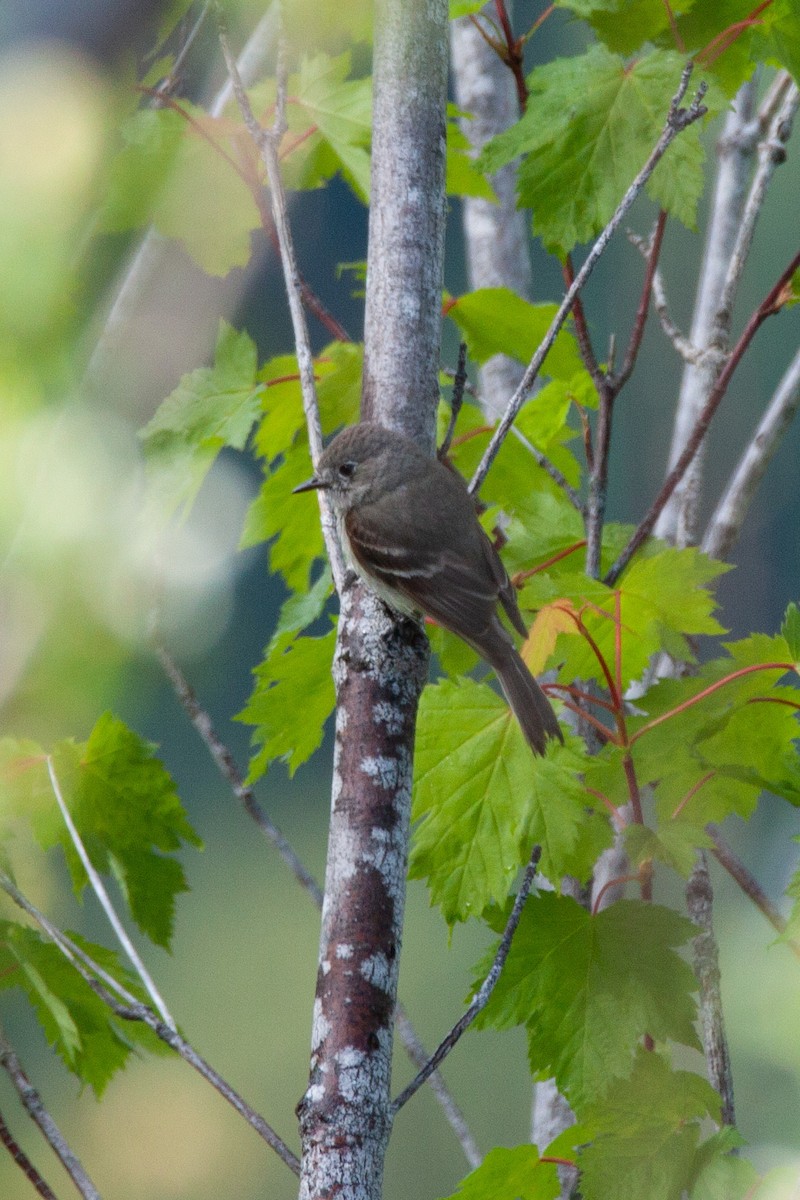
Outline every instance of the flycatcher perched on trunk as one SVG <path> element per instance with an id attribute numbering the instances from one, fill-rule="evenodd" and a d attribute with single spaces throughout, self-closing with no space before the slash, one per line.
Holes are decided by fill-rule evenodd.
<path id="1" fill-rule="evenodd" d="M 474 503 L 461 477 L 436 460 L 426 456 L 414 441 L 371 422 L 343 429 L 324 450 L 313 477 L 293 490 L 297 492 L 323 488 L 330 496 L 344 551 L 356 573 L 396 612 L 407 615 L 423 613 L 471 645 L 494 669 L 532 751 L 543 755 L 547 737 L 563 737 L 550 703 L 528 670 L 497 613 L 498 600 L 512 623 L 523 637 L 527 634 L 511 581 L 493 545 L 477 519 Z"/>

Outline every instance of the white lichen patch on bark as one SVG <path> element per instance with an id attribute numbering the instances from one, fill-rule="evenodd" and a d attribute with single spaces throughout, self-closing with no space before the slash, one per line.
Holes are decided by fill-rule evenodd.
<path id="1" fill-rule="evenodd" d="M 329 1034 L 331 1030 L 331 1024 L 324 1012 L 322 1006 L 320 999 L 316 998 L 314 1002 L 312 1024 L 312 1030 L 311 1043 L 312 1053 L 315 1052 L 322 1042 Z"/>
<path id="2" fill-rule="evenodd" d="M 392 971 L 392 966 L 385 954 L 379 953 L 365 958 L 362 962 L 360 968 L 361 974 L 374 986 L 386 992 L 390 990 L 393 978 Z"/>
<path id="3" fill-rule="evenodd" d="M 362 759 L 360 766 L 363 773 L 385 790 L 393 792 L 397 790 L 404 773 L 404 768 L 397 759 L 384 756 L 375 756 Z"/>

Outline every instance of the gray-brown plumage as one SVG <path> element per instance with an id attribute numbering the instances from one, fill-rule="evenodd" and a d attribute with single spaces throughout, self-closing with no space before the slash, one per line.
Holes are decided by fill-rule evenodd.
<path id="1" fill-rule="evenodd" d="M 520 635 L 527 635 L 513 586 L 491 541 L 478 522 L 474 504 L 461 477 L 436 460 L 428 457 L 410 439 L 371 422 L 347 428 L 334 438 L 321 457 L 314 477 L 295 490 L 326 489 L 335 511 L 344 549 L 356 572 L 395 610 L 406 614 L 423 613 L 470 644 L 495 671 L 526 738 L 534 752 L 543 755 L 547 737 L 562 738 L 560 728 L 548 700 L 524 664 L 497 612 L 498 600 Z"/>

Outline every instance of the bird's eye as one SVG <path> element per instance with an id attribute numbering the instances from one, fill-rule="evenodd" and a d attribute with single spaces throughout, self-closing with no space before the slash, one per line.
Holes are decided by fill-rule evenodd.
<path id="1" fill-rule="evenodd" d="M 338 469 L 339 474 L 342 479 L 348 479 L 352 477 L 356 468 L 355 462 L 351 461 L 347 461 L 340 464 Z"/>

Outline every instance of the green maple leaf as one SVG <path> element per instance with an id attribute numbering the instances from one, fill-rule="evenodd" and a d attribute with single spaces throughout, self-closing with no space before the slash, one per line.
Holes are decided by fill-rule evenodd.
<path id="1" fill-rule="evenodd" d="M 630 54 L 648 41 L 653 41 L 657 35 L 670 28 L 670 14 L 662 0 L 557 0 L 557 7 L 568 9 L 589 23 L 599 38 L 610 50 L 624 54 Z M 670 5 L 673 15 L 678 15 L 691 8 L 696 0 L 677 0 Z"/>
<path id="2" fill-rule="evenodd" d="M 167 108 L 140 110 L 122 126 L 123 146 L 113 164 L 100 218 L 102 229 L 122 232 L 151 222 L 162 235 L 179 240 L 202 269 L 213 275 L 225 275 L 234 266 L 244 267 L 251 258 L 251 232 L 261 227 L 261 216 L 249 188 L 223 153 L 230 128 L 187 100 L 181 100 L 181 113 Z"/>
<path id="3" fill-rule="evenodd" d="M 292 489 L 313 474 L 295 358 L 283 357 L 269 362 L 260 373 L 267 385 L 264 401 L 264 414 L 254 439 L 255 449 L 265 463 L 265 479 L 246 516 L 240 546 L 247 547 L 271 539 L 270 560 L 272 569 L 282 575 L 288 587 L 296 592 L 307 589 L 314 564 L 323 554 L 323 541 L 317 501 L 311 496 L 293 496 Z M 315 360 L 314 366 L 323 430 L 327 433 L 355 419 L 358 410 L 362 356 L 362 347 L 336 342 L 326 347 Z"/>
<path id="4" fill-rule="evenodd" d="M 248 783 L 258 779 L 275 759 L 287 761 L 290 775 L 316 751 L 322 741 L 325 723 L 334 708 L 335 694 L 331 665 L 335 641 L 335 630 L 321 637 L 297 637 L 285 649 L 285 640 L 280 636 L 262 664 L 255 668 L 256 685 L 248 704 L 236 719 L 256 726 L 252 741 L 261 748 L 251 762 Z"/>
<path id="5" fill-rule="evenodd" d="M 466 340 L 471 358 L 482 364 L 494 354 L 503 353 L 527 364 L 543 339 L 557 311 L 556 304 L 532 304 L 505 287 L 478 289 L 455 299 L 447 308 L 447 314 L 456 324 Z M 575 338 L 567 329 L 561 329 L 543 364 L 542 374 L 571 380 L 583 367 Z"/>
<path id="6" fill-rule="evenodd" d="M 288 129 L 281 148 L 281 170 L 285 187 L 290 190 L 307 190 L 322 187 L 338 173 L 344 176 L 362 202 L 368 202 L 370 181 L 371 81 L 369 77 L 350 79 L 351 55 L 347 51 L 335 57 L 325 53 L 303 56 L 299 72 L 289 75 L 286 115 Z M 264 125 L 273 119 L 276 94 L 275 79 L 269 79 L 248 91 L 253 109 Z"/>
<path id="7" fill-rule="evenodd" d="M 700 1132 L 699 1121 L 708 1117 L 719 1120 L 719 1097 L 706 1080 L 691 1072 L 673 1071 L 658 1054 L 639 1050 L 630 1078 L 614 1081 L 602 1097 L 590 1101 L 585 1108 L 585 1119 L 603 1131 L 592 1144 L 579 1150 L 578 1160 L 581 1171 L 581 1191 L 586 1200 L 598 1200 L 613 1194 L 616 1200 L 637 1200 L 644 1195 L 650 1200 L 678 1200 L 693 1180 Z"/>
<path id="8" fill-rule="evenodd" d="M 520 864 L 520 840 L 528 813 L 524 794 L 537 765 L 505 702 L 486 685 L 468 681 L 444 681 L 423 692 L 416 735 L 413 819 L 420 822 L 414 836 L 410 868 L 411 877 L 428 877 L 432 902 L 439 904 L 448 923 L 479 915 L 492 902 L 505 900 Z"/>
<path id="9" fill-rule="evenodd" d="M 262 387 L 256 379 L 256 347 L 247 333 L 237 331 L 222 320 L 217 341 L 213 366 L 199 368 L 183 376 L 178 386 L 164 401 L 141 433 L 153 488 L 168 515 L 180 507 L 187 511 L 220 450 L 226 446 L 243 449 L 261 409 Z"/>
<path id="10" fill-rule="evenodd" d="M 533 1145 L 522 1145 L 515 1147 L 496 1147 L 487 1154 L 479 1167 L 462 1181 L 453 1196 L 457 1200 L 554 1200 L 562 1193 L 555 1163 L 541 1163 L 538 1150 Z"/>
<path id="11" fill-rule="evenodd" d="M 147 1027 L 139 1023 L 118 1021 L 56 946 L 45 940 L 37 931 L 9 921 L 0 923 L 0 990 L 18 988 L 26 995 L 48 1041 L 68 1068 L 99 1097 L 114 1074 L 124 1066 L 137 1043 L 151 1050 L 165 1050 L 164 1046 Z M 71 932 L 70 937 L 96 962 L 138 996 L 141 991 L 128 972 L 121 967 L 116 954 Z"/>
<path id="12" fill-rule="evenodd" d="M 60 742 L 51 755 L 59 785 L 87 853 L 98 872 L 112 872 L 123 891 L 136 925 L 156 943 L 168 949 L 172 933 L 176 895 L 189 889 L 181 864 L 172 855 L 184 842 L 198 846 L 202 844 L 187 819 L 170 775 L 154 754 L 155 749 L 108 712 L 99 719 L 86 743 Z M 59 844 L 63 847 L 77 896 L 83 895 L 89 879 L 53 799 L 50 809 L 35 820 L 35 828 L 44 847 Z"/>
<path id="13" fill-rule="evenodd" d="M 580 741 L 571 739 L 564 745 L 550 743 L 546 757 L 533 757 L 506 702 L 486 685 L 469 680 L 447 680 L 427 689 L 421 702 L 416 741 L 413 819 L 419 822 L 413 840 L 410 870 L 412 877 L 427 877 L 433 903 L 439 904 L 448 923 L 479 915 L 490 903 L 503 903 L 521 863 L 526 860 L 534 843 L 542 845 L 541 872 L 556 881 L 566 872 L 586 879 L 600 850 L 610 843 L 611 834 L 606 818 L 587 813 L 588 799 L 579 778 L 586 761 Z"/>
<path id="14" fill-rule="evenodd" d="M 676 952 L 696 931 L 689 921 L 660 906 L 623 900 L 592 916 L 571 898 L 543 892 L 526 905 L 501 978 L 478 1022 L 482 1026 L 508 1027 L 520 1023 L 527 1025 L 531 1066 L 536 1078 L 555 1076 L 559 1089 L 577 1106 L 606 1093 L 614 1080 L 629 1075 L 634 1049 L 645 1032 L 657 1039 L 672 1039 L 690 1046 L 698 1045 L 694 1028 L 695 1006 L 691 993 L 697 988 L 691 969 Z"/>
<path id="15" fill-rule="evenodd" d="M 704 77 L 713 77 L 731 98 L 752 73 L 760 60 L 786 69 L 797 79 L 800 74 L 800 31 L 798 27 L 796 6 L 792 0 L 774 0 L 756 14 L 754 5 L 748 0 L 714 0 L 714 3 L 695 3 L 688 12 L 678 18 L 677 29 L 688 54 L 699 55 Z M 660 35 L 659 41 L 664 44 L 673 37 L 671 32 Z"/>
<path id="16" fill-rule="evenodd" d="M 551 251 L 560 255 L 589 240 L 603 228 L 659 138 L 685 62 L 681 55 L 656 50 L 631 63 L 596 45 L 580 57 L 557 60 L 535 69 L 529 77 L 529 108 L 518 123 L 489 143 L 477 164 L 490 172 L 523 155 L 518 174 L 520 204 L 533 210 L 533 228 Z M 696 124 L 679 134 L 647 185 L 649 196 L 689 227 L 694 227 L 697 205 L 703 186 L 703 152 Z M 705 101 L 716 110 L 725 102 L 716 94 Z"/>

